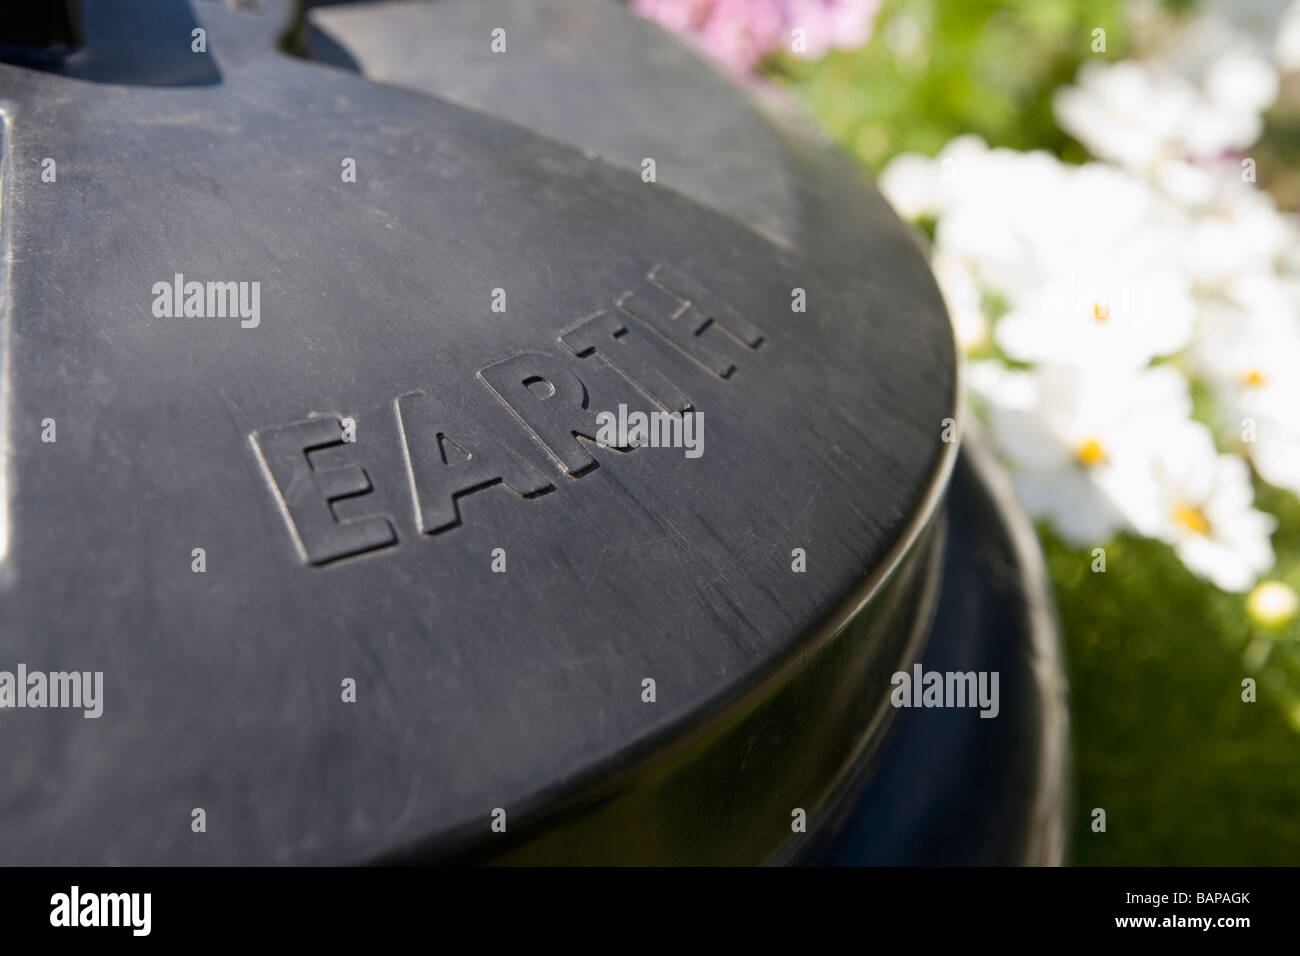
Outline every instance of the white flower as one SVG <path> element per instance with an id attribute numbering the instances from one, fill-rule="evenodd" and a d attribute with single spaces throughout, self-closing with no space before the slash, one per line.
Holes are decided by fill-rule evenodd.
<path id="1" fill-rule="evenodd" d="M 1261 574 L 1273 567 L 1274 555 L 1269 538 L 1277 523 L 1275 518 L 1253 508 L 1253 491 L 1248 464 L 1237 455 L 1217 453 L 1210 430 L 1197 422 L 1189 422 L 1149 434 L 1151 456 L 1145 464 L 1116 475 L 1117 501 L 1139 533 L 1168 542 L 1189 570 L 1229 592 L 1247 591 Z"/>
<path id="2" fill-rule="evenodd" d="M 1231 298 L 1208 308 L 1191 357 L 1195 367 L 1213 389 L 1227 435 L 1249 455 L 1261 477 L 1271 484 L 1300 493 L 1300 281 L 1268 276 L 1250 276 L 1239 279 L 1230 289 Z"/>
<path id="3" fill-rule="evenodd" d="M 984 343 L 987 333 L 983 305 L 987 292 L 1004 302 L 1010 312 L 996 324 L 995 340 L 1014 359 L 1030 362 L 1118 364 L 1135 368 L 1184 348 L 1192 332 L 1196 309 L 1179 251 L 1188 234 L 1187 219 L 1176 206 L 1142 180 L 1100 164 L 1072 167 L 1043 152 L 1025 154 L 1003 149 L 989 150 L 979 138 L 963 137 L 950 143 L 933 161 L 913 155 L 899 156 L 883 173 L 882 187 L 903 215 L 938 215 L 933 255 L 934 267 L 962 343 L 968 348 Z"/>
<path id="4" fill-rule="evenodd" d="M 1139 367 L 1184 348 L 1192 333 L 1196 310 L 1191 284 L 1178 255 L 1180 238 L 1187 234 L 1186 216 L 1144 182 L 1098 163 L 1080 167 L 1058 166 L 1053 173 L 1011 178 L 1005 193 L 986 192 L 986 196 L 1000 200 L 1004 210 L 999 221 L 990 201 L 956 207 L 940 224 L 935 237 L 942 247 L 977 258 L 980 277 L 1006 299 L 1010 310 L 995 329 L 995 341 L 1009 356 L 1021 361 Z"/>
<path id="5" fill-rule="evenodd" d="M 1183 164 L 1164 164 L 1158 172 L 1162 186 L 1179 191 L 1189 215 L 1188 225 L 1179 245 L 1182 266 L 1202 291 L 1217 294 L 1240 276 L 1251 274 L 1266 275 L 1288 266 L 1287 257 L 1300 246 L 1300 234 L 1295 217 L 1278 212 L 1271 195 L 1241 181 L 1234 168 L 1222 171 L 1217 175 L 1205 169 L 1193 171 Z"/>
<path id="6" fill-rule="evenodd" d="M 979 167 L 989 148 L 979 136 L 967 135 L 952 139 L 935 158 L 914 153 L 903 153 L 893 158 L 881 173 L 878 183 L 880 190 L 901 217 L 910 220 L 939 216 L 967 194 L 979 174 Z"/>
<path id="7" fill-rule="evenodd" d="M 1257 414 L 1269 408 L 1283 406 L 1289 399 L 1298 398 L 1295 380 L 1300 364 L 1300 342 L 1295 329 L 1276 315 L 1260 312 L 1250 313 L 1233 306 L 1222 304 L 1208 310 L 1192 356 L 1196 368 L 1213 388 L 1230 424 L 1239 423 L 1241 418 Z"/>
<path id="8" fill-rule="evenodd" d="M 1178 352 L 1190 341 L 1196 310 L 1185 276 L 1171 269 L 1112 261 L 1090 262 L 1082 257 L 1075 269 L 1027 294 L 996 326 L 995 341 L 1010 356 L 1018 361 L 1070 364 L 1129 369 L 1145 367 L 1152 359 Z"/>
<path id="9" fill-rule="evenodd" d="M 1019 153 L 1003 148 L 976 154 L 969 150 L 950 156 L 941 154 L 945 167 L 945 206 L 936 228 L 936 247 L 966 259 L 983 285 L 1004 295 L 1019 287 L 1041 281 L 1042 273 L 1037 251 L 1057 246 L 1061 237 L 1069 234 L 1074 224 L 1050 219 L 1054 204 L 1063 201 L 1070 178 L 1066 167 L 1047 152 Z"/>
<path id="10" fill-rule="evenodd" d="M 938 215 L 942 209 L 943 202 L 938 173 L 935 162 L 932 158 L 916 153 L 903 153 L 893 158 L 880 174 L 878 181 L 879 189 L 900 217 L 912 221 L 925 217 Z"/>
<path id="11" fill-rule="evenodd" d="M 1097 157 L 1112 160 L 1132 170 L 1146 171 L 1164 159 L 1208 160 L 1253 145 L 1262 131 L 1261 112 L 1270 105 L 1278 93 L 1278 77 L 1270 61 L 1241 45 L 1225 51 L 1226 41 L 1220 38 L 1217 57 L 1205 63 L 1202 55 L 1204 43 L 1193 44 L 1194 49 L 1176 52 L 1161 60 L 1087 64 L 1080 69 L 1075 85 L 1061 89 L 1053 100 L 1057 121 Z"/>
<path id="12" fill-rule="evenodd" d="M 1300 495 L 1300 431 L 1295 422 L 1297 404 L 1293 398 L 1285 409 L 1275 405 L 1264 408 L 1253 417 L 1254 439 L 1245 446 L 1260 477 L 1268 483 Z"/>
<path id="13" fill-rule="evenodd" d="M 914 156 L 899 157 L 886 171 L 881 184 L 903 213 L 939 216 L 933 254 L 939 279 L 964 341 L 982 343 L 985 329 L 974 311 L 988 292 L 1005 302 L 1011 313 L 997 324 L 996 341 L 1011 357 L 1025 361 L 1120 363 L 1136 367 L 1185 347 L 1192 330 L 1196 309 L 1178 251 L 1188 232 L 1185 215 L 1142 180 L 1098 164 L 1070 168 L 1046 153 L 1023 154 L 1004 149 L 988 150 L 978 138 L 962 137 L 932 161 Z"/>
<path id="14" fill-rule="evenodd" d="M 1260 3 L 1249 0 L 1209 1 L 1197 17 L 1168 37 L 1155 55 L 1141 62 L 1089 63 L 1080 70 L 1075 85 L 1058 91 L 1054 104 L 1058 122 L 1098 157 L 1113 160 L 1135 171 L 1147 172 L 1161 161 L 1187 159 L 1199 164 L 1248 147 L 1257 140 L 1262 130 L 1261 115 L 1277 97 L 1280 81 L 1272 59 L 1283 6 L 1275 0 Z"/>
<path id="15" fill-rule="evenodd" d="M 944 298 L 959 347 L 966 352 L 985 346 L 989 340 L 988 323 L 983 312 L 981 292 L 970 269 L 961 258 L 939 250 L 932 258 L 931 267 Z"/>
<path id="16" fill-rule="evenodd" d="M 1245 591 L 1275 562 L 1270 540 L 1277 519 L 1254 509 L 1251 469 L 1239 454 L 1219 454 L 1210 429 L 1192 420 L 1188 385 L 1179 369 L 1151 362 L 1176 355 L 1212 387 L 1230 446 L 1248 455 L 1262 479 L 1300 494 L 1300 224 L 1243 175 L 1242 151 L 1261 134 L 1261 114 L 1278 95 L 1278 74 L 1270 61 L 1281 7 L 1276 0 L 1206 0 L 1204 11 L 1148 61 L 1085 66 L 1073 87 L 1057 93 L 1060 123 L 1107 163 L 1067 166 L 1049 153 L 991 149 L 975 136 L 955 139 L 935 158 L 901 155 L 882 173 L 881 188 L 903 217 L 935 217 L 932 265 L 963 348 L 982 346 L 989 336 L 1008 357 L 1033 367 L 1015 371 L 998 362 L 973 363 L 967 377 L 1027 509 L 1075 546 L 1090 546 L 1126 530 L 1169 543 L 1188 568 L 1226 590 Z M 1300 0 L 1291 13 L 1300 64 Z M 1006 307 L 1000 318 L 986 313 L 992 300 Z"/>
<path id="17" fill-rule="evenodd" d="M 1174 368 L 1158 367 L 1129 375 L 1091 374 L 1077 368 L 1045 365 L 1029 371 L 1008 370 L 995 361 L 971 363 L 968 377 L 972 391 L 984 402 L 996 446 L 1014 466 L 1014 480 L 1029 513 L 1050 519 L 1063 538 L 1078 547 L 1098 543 L 1129 526 L 1117 496 L 1130 493 L 1134 478 L 1148 472 L 1150 434 L 1181 425 L 1192 408 L 1185 380 Z"/>
<path id="18" fill-rule="evenodd" d="M 1266 56 L 1271 53 L 1279 68 L 1284 72 L 1300 68 L 1300 0 L 1288 3 L 1288 0 L 1208 0 L 1199 8 L 1198 25 L 1207 47 L 1216 42 L 1222 50 L 1225 37 L 1230 37 L 1233 45 Z"/>
<path id="19" fill-rule="evenodd" d="M 1191 151 L 1181 142 L 1185 130 L 1192 124 L 1200 106 L 1196 88 L 1181 78 L 1132 60 L 1112 64 L 1088 63 L 1079 70 L 1075 85 L 1059 89 L 1054 99 L 1054 110 L 1059 125 L 1086 146 L 1094 156 L 1118 162 L 1129 168 L 1144 169 L 1161 158 L 1187 155 Z M 1252 141 L 1258 131 L 1252 126 L 1228 139 Z M 1207 116 L 1217 130 L 1221 121 Z"/>
<path id="20" fill-rule="evenodd" d="M 1241 52 L 1226 54 L 1215 60 L 1205 71 L 1204 88 L 1210 101 L 1226 113 L 1241 117 L 1252 116 L 1252 124 L 1259 128 L 1259 116 L 1276 100 L 1279 90 L 1279 79 L 1274 66 L 1261 56 Z M 1240 145 L 1250 145 L 1251 139 Z"/>

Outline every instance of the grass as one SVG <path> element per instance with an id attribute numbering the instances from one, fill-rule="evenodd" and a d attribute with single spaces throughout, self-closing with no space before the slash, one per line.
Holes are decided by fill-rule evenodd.
<path id="1" fill-rule="evenodd" d="M 1295 712 L 1296 628 L 1270 635 L 1249 623 L 1240 596 L 1222 593 L 1191 575 L 1166 545 L 1123 537 L 1107 547 L 1107 572 L 1092 573 L 1090 555 L 1068 548 L 1044 529 L 1041 536 L 1056 589 L 1070 672 L 1077 785 L 1074 860 L 1081 864 L 1203 865 L 1294 864 L 1300 844 L 1300 762 L 1296 758 L 1300 742 L 1290 716 Z M 1300 527 L 1300 516 L 1291 515 L 1288 552 L 1278 566 L 1294 575 L 1300 564 L 1293 528 Z M 1092 832 L 1092 809 L 1106 809 L 1106 833 Z M 1256 702 L 1243 702 L 1242 679 L 1256 679 Z"/>

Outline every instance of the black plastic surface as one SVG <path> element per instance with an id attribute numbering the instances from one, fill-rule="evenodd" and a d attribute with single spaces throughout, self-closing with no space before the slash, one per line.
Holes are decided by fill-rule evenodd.
<path id="1" fill-rule="evenodd" d="M 549 20 L 503 4 L 509 51 L 494 62 L 468 3 L 430 6 L 425 35 L 461 51 L 425 57 L 465 82 L 439 97 L 436 76 L 392 78 L 408 91 L 275 50 L 288 10 L 268 1 L 256 15 L 199 2 L 158 17 L 155 3 L 119 1 L 86 13 L 82 63 L 132 62 L 130 71 L 2 63 L 4 288 L 0 375 L 0 666 L 104 672 L 104 715 L 27 710 L 0 712 L 0 861 L 20 863 L 334 863 L 445 858 L 631 862 L 764 862 L 783 852 L 793 806 L 817 807 L 884 737 L 888 678 L 923 637 L 937 583 L 932 520 L 955 450 L 940 437 L 957 404 L 953 340 L 936 287 L 909 234 L 842 159 L 760 112 L 652 27 L 611 6 L 575 3 Z M 593 415 L 621 404 L 648 411 L 689 405 L 704 418 L 704 451 L 596 448 Z M 154 287 L 184 281 L 261 283 L 257 317 L 158 317 Z M 191 53 L 189 16 L 206 31 L 207 53 Z M 657 158 L 658 182 L 642 181 L 641 152 Z M 41 181 L 43 157 L 57 159 L 57 182 Z M 193 808 L 206 810 L 206 834 L 191 831 Z M 490 830 L 497 807 L 509 818 L 505 835 Z M 57 442 L 41 441 L 45 419 L 57 421 Z"/>

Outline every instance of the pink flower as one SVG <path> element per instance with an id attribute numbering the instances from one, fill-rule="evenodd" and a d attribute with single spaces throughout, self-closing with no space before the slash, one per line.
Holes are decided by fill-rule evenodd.
<path id="1" fill-rule="evenodd" d="M 782 5 L 774 0 L 715 0 L 708 18 L 699 30 L 699 34 L 706 48 L 736 72 L 747 72 L 782 43 L 784 26 Z"/>
<path id="2" fill-rule="evenodd" d="M 783 5 L 789 8 L 787 21 L 790 32 L 801 27 L 805 30 L 804 51 L 794 50 L 797 54 L 809 59 L 818 59 L 833 48 L 853 49 L 864 45 L 871 36 L 874 19 L 880 7 L 880 0 L 789 0 Z"/>
<path id="3" fill-rule="evenodd" d="M 852 48 L 863 45 L 869 38 L 881 0 L 632 0 L 637 13 L 676 33 L 695 36 L 707 51 L 737 73 L 749 72 L 765 57 L 781 47 L 809 59 L 819 58 L 832 48 Z"/>
<path id="4" fill-rule="evenodd" d="M 688 33 L 696 30 L 707 19 L 709 11 L 713 4 L 712 0 L 634 0 L 633 7 L 637 14 L 653 21 L 673 33 Z"/>

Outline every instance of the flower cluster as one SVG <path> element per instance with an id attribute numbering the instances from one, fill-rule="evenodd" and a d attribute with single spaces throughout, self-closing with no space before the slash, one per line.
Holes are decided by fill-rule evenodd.
<path id="1" fill-rule="evenodd" d="M 1057 120 L 1099 160 L 1079 166 L 1064 164 L 1051 154 L 992 149 L 975 137 L 956 138 L 936 157 L 900 155 L 882 172 L 881 188 L 904 217 L 934 221 L 933 266 L 962 345 L 973 354 L 967 382 L 1031 514 L 1049 519 L 1062 538 L 1077 546 L 1098 545 L 1120 530 L 1166 541 L 1189 569 L 1228 591 L 1245 591 L 1275 563 L 1270 539 L 1277 520 L 1255 508 L 1251 469 L 1266 482 L 1300 494 L 1300 224 L 1257 187 L 1248 150 L 1262 132 L 1261 114 L 1277 96 L 1280 72 L 1300 66 L 1300 0 L 1285 16 L 1253 25 L 1232 19 L 1243 5 L 1213 5 L 1151 59 L 1086 65 L 1055 100 Z"/>
<path id="2" fill-rule="evenodd" d="M 737 73 L 749 72 L 765 57 L 782 48 L 802 57 L 816 60 L 833 48 L 851 49 L 865 44 L 871 36 L 873 21 L 882 0 L 632 0 L 635 11 L 671 31 L 697 38 L 706 51 Z"/>

